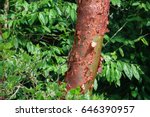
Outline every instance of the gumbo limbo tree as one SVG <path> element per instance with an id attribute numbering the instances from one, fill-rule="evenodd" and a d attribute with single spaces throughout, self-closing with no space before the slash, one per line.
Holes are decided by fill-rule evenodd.
<path id="1" fill-rule="evenodd" d="M 81 89 L 81 93 L 85 93 L 88 90 L 92 90 L 93 86 L 94 80 L 98 71 L 101 72 L 102 67 L 101 66 L 102 61 L 101 52 L 103 40 L 103 37 L 106 32 L 108 32 L 107 26 L 108 24 L 108 17 L 110 2 L 109 0 L 77 0 L 77 6 L 78 4 L 77 13 L 77 18 L 76 29 L 73 46 L 69 56 L 68 63 L 68 70 L 66 73 L 65 79 L 67 83 L 67 90 L 78 87 L 78 85 Z"/>

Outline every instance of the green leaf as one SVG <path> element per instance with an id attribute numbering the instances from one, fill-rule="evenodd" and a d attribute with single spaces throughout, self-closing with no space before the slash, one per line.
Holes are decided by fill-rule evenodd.
<path id="1" fill-rule="evenodd" d="M 124 63 L 123 68 L 124 71 L 127 77 L 131 80 L 133 76 L 133 75 L 130 65 L 126 63 Z"/>
<path id="2" fill-rule="evenodd" d="M 0 43 L 0 51 L 4 49 L 4 44 L 2 43 Z"/>
<path id="3" fill-rule="evenodd" d="M 115 72 L 114 74 L 115 66 L 116 66 L 114 62 L 111 62 L 111 72 L 110 70 L 111 74 L 111 81 L 115 81 L 116 77 L 115 79 Z"/>
<path id="4" fill-rule="evenodd" d="M 122 49 L 123 48 L 119 48 L 119 51 L 122 57 L 124 57 L 124 53 Z"/>
<path id="5" fill-rule="evenodd" d="M 76 15 L 74 10 L 71 10 L 70 13 L 71 18 L 74 22 L 76 19 Z"/>
<path id="6" fill-rule="evenodd" d="M 10 35 L 10 32 L 7 31 L 3 33 L 2 36 L 3 39 L 7 39 Z"/>
<path id="7" fill-rule="evenodd" d="M 36 21 L 37 17 L 37 14 L 31 14 L 31 15 L 28 21 L 31 27 L 31 25 L 34 25 L 32 24 Z"/>
<path id="8" fill-rule="evenodd" d="M 117 61 L 117 70 L 122 71 L 123 69 L 123 62 L 119 61 Z"/>
<path id="9" fill-rule="evenodd" d="M 100 76 L 106 77 L 106 71 L 107 69 L 105 65 L 103 67 L 102 73 L 98 75 L 102 75 Z"/>
<path id="10" fill-rule="evenodd" d="M 138 95 L 138 89 L 136 87 L 134 91 L 131 91 L 131 94 L 135 99 Z"/>
<path id="11" fill-rule="evenodd" d="M 46 25 L 46 21 L 43 13 L 41 11 L 39 14 L 39 18 L 38 16 L 40 22 L 42 25 Z"/>
<path id="12" fill-rule="evenodd" d="M 121 5 L 121 0 L 111 0 L 111 3 L 115 6 L 116 4 L 119 8 Z"/>
<path id="13" fill-rule="evenodd" d="M 59 7 L 56 6 L 57 13 L 61 16 L 62 14 L 62 12 L 61 12 Z"/>
<path id="14" fill-rule="evenodd" d="M 106 34 L 105 33 L 104 38 L 105 40 L 110 41 L 110 37 Z"/>
<path id="15" fill-rule="evenodd" d="M 138 94 L 138 92 L 136 91 L 132 91 L 131 94 L 134 98 L 136 98 Z"/>
<path id="16" fill-rule="evenodd" d="M 44 30 L 50 33 L 51 31 L 48 27 L 44 26 L 41 26 L 45 29 Z"/>
<path id="17" fill-rule="evenodd" d="M 141 40 L 143 43 L 144 44 L 147 46 L 149 45 L 146 39 L 145 38 L 141 38 Z"/>
<path id="18" fill-rule="evenodd" d="M 106 78 L 109 83 L 111 81 L 111 77 L 110 74 L 111 76 L 110 71 L 110 65 L 107 65 L 106 68 Z"/>
<path id="19" fill-rule="evenodd" d="M 132 66 L 131 64 L 133 74 L 136 79 L 139 80 L 140 78 L 140 76 L 136 67 L 134 67 L 136 66 L 132 64 Z"/>
<path id="20" fill-rule="evenodd" d="M 4 44 L 3 49 L 11 49 L 13 46 L 12 42 L 7 42 L 9 43 L 5 43 L 5 46 Z"/>
<path id="21" fill-rule="evenodd" d="M 116 79 L 116 83 L 119 87 L 121 85 L 120 82 L 121 77 L 122 75 L 120 71 L 116 69 L 115 70 L 115 75 Z"/>
<path id="22" fill-rule="evenodd" d="M 94 90 L 97 90 L 98 86 L 98 83 L 96 78 L 94 81 Z"/>
<path id="23" fill-rule="evenodd" d="M 1 34 L 0 36 L 0 44 L 2 41 L 3 40 Z"/>
<path id="24" fill-rule="evenodd" d="M 0 61 L 0 79 L 2 77 L 3 73 L 3 62 Z"/>
<path id="25" fill-rule="evenodd" d="M 146 25 L 147 27 L 150 26 L 150 21 L 148 21 Z"/>
<path id="26" fill-rule="evenodd" d="M 115 60 L 118 58 L 117 55 L 116 51 L 115 51 L 111 53 L 112 58 Z"/>
<path id="27" fill-rule="evenodd" d="M 30 42 L 28 42 L 27 45 L 28 52 L 29 52 L 33 53 L 34 51 L 34 45 Z"/>
<path id="28" fill-rule="evenodd" d="M 140 5 L 140 2 L 135 2 L 131 5 L 133 6 L 137 6 Z"/>

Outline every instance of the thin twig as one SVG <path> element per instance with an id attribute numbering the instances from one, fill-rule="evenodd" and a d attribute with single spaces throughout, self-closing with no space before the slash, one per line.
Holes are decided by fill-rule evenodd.
<path id="1" fill-rule="evenodd" d="M 117 30 L 115 34 L 110 38 L 110 40 L 114 38 L 125 26 L 127 23 L 126 21 L 119 29 L 120 30 Z M 110 41 L 107 41 L 104 46 L 105 47 L 109 42 Z"/>

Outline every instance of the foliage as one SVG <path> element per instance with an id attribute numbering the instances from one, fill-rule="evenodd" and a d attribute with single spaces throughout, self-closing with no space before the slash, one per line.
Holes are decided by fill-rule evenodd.
<path id="1" fill-rule="evenodd" d="M 1 88 L 0 92 L 1 97 L 8 99 L 54 99 L 53 95 L 52 97 L 46 97 L 50 95 L 48 91 L 53 90 L 52 94 L 58 92 L 58 100 L 61 96 L 60 92 L 65 89 L 60 87 L 55 83 L 63 79 L 64 74 L 67 69 L 66 60 L 68 51 L 69 51 L 71 43 L 68 38 L 72 39 L 72 33 L 74 33 L 74 29 L 70 29 L 66 27 L 73 27 L 75 15 L 75 11 L 76 7 L 75 4 L 71 4 L 66 2 L 62 4 L 61 0 L 59 1 L 46 0 L 28 3 L 27 1 L 23 0 L 13 0 L 9 2 L 11 2 L 9 15 L 8 16 L 8 23 L 7 21 L 8 28 L 2 30 L 3 34 L 0 38 L 1 43 L 0 44 L 0 71 L 1 83 L 0 88 Z M 1 21 L 4 25 L 6 23 L 5 20 L 6 16 L 2 11 L 1 17 Z M 47 87 L 51 87 L 50 89 Z M 14 92 L 17 91 L 17 93 Z"/>
<path id="2" fill-rule="evenodd" d="M 119 0 L 113 0 L 111 1 L 110 16 L 110 22 L 109 26 L 110 32 L 107 34 L 105 36 L 103 51 L 103 56 L 105 61 L 103 63 L 103 70 L 102 74 L 98 75 L 98 84 L 103 85 L 100 87 L 98 87 L 97 91 L 100 90 L 100 92 L 107 92 L 106 96 L 107 96 L 111 99 L 150 99 L 150 94 L 149 96 L 150 91 L 149 82 L 150 75 L 148 71 L 149 59 L 148 49 L 149 49 L 149 40 L 150 31 L 149 24 L 150 18 L 148 17 L 150 14 L 150 4 L 148 1 L 140 0 L 133 0 L 129 1 Z"/>
<path id="3" fill-rule="evenodd" d="M 111 31 L 104 36 L 103 54 L 102 55 L 104 59 L 103 64 L 103 69 L 102 74 L 98 74 L 94 84 L 94 93 L 91 97 L 89 93 L 82 95 L 79 88 L 72 90 L 66 94 L 65 88 L 64 77 L 67 67 L 67 57 L 72 45 L 76 20 L 76 9 L 77 7 L 74 0 L 65 0 L 67 1 L 59 0 L 10 0 L 10 6 L 8 16 L 4 11 L 1 1 L 0 4 L 0 25 L 2 25 L 2 35 L 0 35 L 0 99 L 150 99 L 150 74 L 148 69 L 150 56 L 149 53 L 150 17 L 150 3 L 146 0 L 132 0 L 128 1 L 122 0 L 111 0 L 110 14 L 109 19 L 109 30 Z M 7 28 L 3 27 L 7 24 Z"/>

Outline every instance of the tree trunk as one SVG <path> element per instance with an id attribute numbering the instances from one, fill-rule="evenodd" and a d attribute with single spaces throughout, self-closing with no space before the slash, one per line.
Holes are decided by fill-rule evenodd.
<path id="1" fill-rule="evenodd" d="M 108 17 L 109 7 L 110 3 L 109 0 L 78 0 L 77 5 L 78 5 L 77 14 L 77 20 L 76 29 L 73 46 L 69 56 L 68 63 L 68 70 L 66 73 L 65 79 L 67 83 L 67 90 L 78 87 L 78 85 L 81 89 L 81 93 L 85 93 L 86 91 L 94 89 L 93 88 L 93 83 L 95 78 L 97 74 L 98 68 L 101 67 L 101 60 L 100 62 L 101 56 L 101 52 L 103 40 L 103 37 L 106 32 L 108 32 L 107 26 L 108 24 Z"/>

